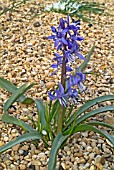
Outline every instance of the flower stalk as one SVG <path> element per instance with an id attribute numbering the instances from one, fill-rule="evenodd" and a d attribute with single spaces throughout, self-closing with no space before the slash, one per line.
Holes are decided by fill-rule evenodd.
<path id="1" fill-rule="evenodd" d="M 72 75 L 71 73 L 73 69 L 70 66 L 72 62 L 75 62 L 75 58 L 76 56 L 79 58 L 83 60 L 85 60 L 85 56 L 84 58 L 79 52 L 79 47 L 77 41 L 82 41 L 83 39 L 83 37 L 79 36 L 78 30 L 80 29 L 79 25 L 80 25 L 79 21 L 72 21 L 74 22 L 70 23 L 70 18 L 68 14 L 67 19 L 67 20 L 62 19 L 64 18 L 60 18 L 60 22 L 57 30 L 54 26 L 51 27 L 52 31 L 54 34 L 50 36 L 49 35 L 49 39 L 53 39 L 54 43 L 55 48 L 56 46 L 57 52 L 58 53 L 55 53 L 56 58 L 53 58 L 57 63 L 52 64 L 52 68 L 56 68 L 52 75 L 57 73 L 57 72 L 60 67 L 61 71 L 61 83 L 58 84 L 58 87 L 54 94 L 50 92 L 48 93 L 50 100 L 59 100 L 58 118 L 57 125 L 57 133 L 58 133 L 63 130 L 62 129 L 64 114 L 64 107 L 67 107 L 69 98 L 73 103 L 75 102 L 78 95 L 78 91 L 83 91 L 84 87 L 82 82 L 85 80 L 85 75 L 81 72 L 80 71 L 75 73 L 75 75 Z M 59 54 L 58 51 L 62 51 L 62 55 Z M 74 88 L 76 86 L 78 86 L 79 90 L 78 90 Z"/>

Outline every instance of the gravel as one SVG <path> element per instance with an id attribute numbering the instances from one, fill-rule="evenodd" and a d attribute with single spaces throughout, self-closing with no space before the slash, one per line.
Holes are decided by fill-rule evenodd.
<path id="1" fill-rule="evenodd" d="M 33 1 L 29 2 L 25 5 L 23 4 L 11 14 L 8 13 L 0 16 L 0 52 L 0 77 L 6 78 L 19 87 L 24 83 L 28 82 L 30 83 L 34 82 L 35 84 L 33 88 L 27 93 L 30 97 L 43 99 L 45 101 L 50 101 L 47 95 L 47 91 L 54 88 L 58 82 L 60 78 L 59 76 L 49 77 L 53 70 L 51 67 L 54 50 L 54 48 L 51 41 L 47 40 L 47 36 L 51 34 L 50 26 L 54 25 L 56 26 L 60 17 L 64 17 L 64 15 L 55 13 L 43 13 L 38 16 L 38 12 L 42 9 L 42 4 L 45 5 L 51 3 L 48 1 L 42 1 L 44 0 L 37 1 Z M 114 18 L 111 16 L 96 15 L 92 14 L 90 15 L 95 21 L 91 25 L 82 21 L 81 22 L 81 28 L 80 33 L 85 39 L 82 45 L 83 49 L 82 54 L 86 56 L 93 43 L 95 46 L 95 50 L 91 57 L 91 59 L 86 70 L 88 72 L 90 71 L 96 74 L 88 74 L 86 82 L 87 87 L 87 91 L 82 95 L 80 104 L 74 108 L 76 109 L 86 101 L 99 96 L 107 94 L 114 94 L 114 22 Z M 114 151 L 110 142 L 97 134 L 93 132 L 85 132 L 83 133 L 76 134 L 70 138 L 62 151 L 60 148 L 57 160 L 57 168 L 63 170 L 114 170 Z M 49 148 L 45 148 L 42 142 L 40 142 L 38 148 L 33 144 L 29 142 L 24 142 L 13 147 L 0 156 L 0 170 L 46 170 L 51 146 L 51 141 Z M 7 142 L 24 133 L 24 131 L 20 128 L 0 121 L 0 146 L 3 146 Z M 30 124 L 32 122 L 27 118 L 28 113 L 31 117 L 34 113 L 34 120 L 37 120 L 37 112 L 33 105 L 29 106 L 25 106 L 15 103 L 13 108 L 10 108 L 10 114 Z M 98 119 L 114 125 L 114 120 L 113 113 L 107 112 L 92 119 L 94 120 Z M 0 119 L 3 114 L 3 104 L 10 95 L 10 94 L 0 88 Z M 114 3 L 113 0 L 102 0 L 112 13 Z M 109 101 L 102 104 L 103 105 L 110 105 L 113 103 Z M 0 4 L 0 11 L 1 9 L 4 4 Z M 100 107 L 96 105 L 93 109 Z M 78 60 L 76 64 L 81 64 Z"/>

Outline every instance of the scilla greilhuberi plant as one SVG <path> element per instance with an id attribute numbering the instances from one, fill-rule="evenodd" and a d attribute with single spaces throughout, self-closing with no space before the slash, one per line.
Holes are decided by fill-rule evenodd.
<path id="1" fill-rule="evenodd" d="M 79 21 L 75 21 L 73 20 L 70 24 L 70 18 L 68 15 L 66 20 L 60 18 L 59 26 L 56 29 L 53 25 L 51 28 L 53 34 L 48 38 L 54 40 L 54 45 L 56 49 L 55 57 L 52 60 L 56 62 L 51 65 L 55 69 L 52 75 L 57 73 L 60 68 L 61 70 L 61 80 L 54 92 L 48 92 L 50 100 L 50 104 L 44 103 L 40 100 L 34 100 L 30 98 L 25 97 L 24 93 L 34 85 L 30 84 L 28 87 L 26 83 L 19 88 L 18 88 L 13 84 L 6 79 L 0 78 L 0 86 L 12 93 L 11 97 L 5 102 L 4 107 L 4 114 L 1 119 L 7 123 L 11 123 L 22 127 L 26 132 L 26 133 L 7 143 L 4 146 L 0 147 L 0 154 L 17 144 L 29 140 L 33 140 L 34 144 L 38 144 L 39 140 L 43 140 L 45 147 L 48 147 L 48 141 L 52 140 L 52 146 L 49 159 L 48 166 L 48 170 L 56 170 L 56 160 L 58 151 L 60 147 L 64 146 L 66 141 L 69 137 L 75 133 L 87 131 L 93 131 L 97 133 L 106 138 L 114 145 L 114 137 L 104 131 L 100 130 L 95 126 L 103 126 L 108 128 L 114 131 L 114 126 L 108 124 L 103 122 L 97 121 L 88 121 L 88 118 L 95 116 L 100 113 L 108 111 L 114 111 L 114 105 L 101 107 L 95 110 L 89 109 L 96 104 L 109 100 L 114 100 L 114 95 L 108 95 L 99 97 L 92 100 L 88 101 L 75 111 L 73 110 L 73 106 L 76 106 L 78 98 L 81 93 L 86 90 L 84 83 L 86 77 L 83 71 L 86 66 L 89 59 L 94 48 L 91 49 L 86 58 L 81 55 L 79 49 L 78 41 L 82 41 L 83 39 L 79 34 L 80 25 Z M 30 118 L 33 124 L 33 128 L 26 123 L 14 117 L 9 115 L 8 111 L 9 109 L 15 101 L 19 101 L 24 104 L 28 104 L 35 103 L 38 111 L 38 122 L 32 121 L 34 119 Z M 76 63 L 77 58 L 84 60 L 81 65 L 73 70 L 72 66 L 72 62 Z M 71 107 L 68 109 L 68 105 Z"/>

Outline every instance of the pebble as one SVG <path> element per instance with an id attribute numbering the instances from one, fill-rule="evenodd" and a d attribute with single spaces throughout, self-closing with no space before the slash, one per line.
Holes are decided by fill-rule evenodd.
<path id="1" fill-rule="evenodd" d="M 0 163 L 0 170 L 3 170 L 4 168 Z"/>
<path id="2" fill-rule="evenodd" d="M 67 155 L 71 156 L 69 155 L 71 155 L 71 151 L 67 151 Z"/>
<path id="3" fill-rule="evenodd" d="M 87 145 L 86 149 L 89 153 L 90 152 L 92 151 L 92 147 L 88 146 Z"/>
<path id="4" fill-rule="evenodd" d="M 92 165 L 89 170 L 95 170 L 95 166 L 93 165 Z"/>
<path id="5" fill-rule="evenodd" d="M 41 166 L 41 162 L 39 160 L 35 160 L 31 162 L 33 163 L 32 164 L 36 166 Z"/>
<path id="6" fill-rule="evenodd" d="M 2 140 L 2 142 L 0 142 L 0 147 L 4 145 L 5 144 Z"/>
<path id="7" fill-rule="evenodd" d="M 9 137 L 5 136 L 4 139 L 4 140 L 6 143 L 9 139 Z"/>
<path id="8" fill-rule="evenodd" d="M 107 148 L 105 144 L 103 144 L 102 147 L 105 153 L 111 153 L 111 151 Z"/>
<path id="9" fill-rule="evenodd" d="M 13 164 L 11 164 L 10 167 L 11 170 L 17 170 L 17 167 Z"/>
<path id="10" fill-rule="evenodd" d="M 46 88 L 49 89 L 53 87 L 55 87 L 55 82 L 47 82 L 46 84 Z"/>
<path id="11" fill-rule="evenodd" d="M 36 22 L 32 25 L 34 25 L 34 27 L 40 27 L 42 25 L 38 22 Z"/>
<path id="12" fill-rule="evenodd" d="M 17 155 L 15 155 L 14 158 L 15 160 L 19 160 L 19 156 Z"/>
<path id="13" fill-rule="evenodd" d="M 21 150 L 26 150 L 27 151 L 29 147 L 28 145 L 25 145 L 21 147 Z"/>
<path id="14" fill-rule="evenodd" d="M 37 18 L 31 19 L 33 20 L 28 20 L 29 15 L 26 16 L 26 12 L 34 6 L 40 3 L 36 1 L 37 2 L 33 2 L 35 5 L 27 3 L 26 6 L 19 7 L 20 9 L 20 13 L 14 11 L 14 15 L 11 21 L 8 19 L 7 15 L 3 15 L 0 19 L 0 25 L 5 28 L 2 33 L 5 37 L 2 37 L 3 44 L 2 48 L 4 55 L 0 59 L 0 63 L 2 67 L 0 73 L 0 77 L 3 76 L 18 85 L 25 81 L 28 82 L 34 82 L 38 84 L 33 90 L 29 91 L 34 97 L 37 97 L 36 92 L 41 92 L 38 97 L 42 97 L 44 93 L 47 96 L 47 90 L 54 87 L 58 80 L 56 77 L 49 77 L 50 72 L 54 69 L 48 69 L 51 65 L 51 58 L 53 58 L 53 54 L 54 50 L 52 46 L 52 41 L 47 42 L 47 38 L 43 39 L 43 36 L 47 37 L 49 34 L 50 27 L 52 24 L 56 26 L 60 14 L 53 13 L 41 15 Z M 94 41 L 95 43 L 95 53 L 91 56 L 91 60 L 88 64 L 87 71 L 91 71 L 99 73 L 104 76 L 97 76 L 93 74 L 87 74 L 87 81 L 90 82 L 88 89 L 91 89 L 91 93 L 83 96 L 82 99 L 82 104 L 86 100 L 90 100 L 95 97 L 106 94 L 113 93 L 113 88 L 111 83 L 109 83 L 113 74 L 111 73 L 112 66 L 107 57 L 111 56 L 112 59 L 113 37 L 113 31 L 112 27 L 113 20 L 110 19 L 113 17 L 103 16 L 98 17 L 92 14 L 92 16 L 99 24 L 94 23 L 92 29 L 90 25 L 84 23 L 84 28 L 80 31 L 86 31 L 82 34 L 87 34 L 88 37 L 85 35 L 85 44 L 83 52 L 87 54 L 89 48 Z M 96 168 L 101 170 L 103 166 L 103 170 L 113 170 L 114 168 L 112 161 L 113 160 L 112 147 L 109 141 L 106 140 L 106 143 L 102 138 L 98 139 L 97 133 L 89 132 L 83 132 L 73 138 L 69 144 L 68 142 L 68 148 L 61 151 L 62 156 L 58 159 L 59 163 L 64 163 L 65 169 L 70 170 L 74 169 L 75 170 L 89 170 L 89 165 L 91 170 L 96 170 Z M 26 165 L 28 164 L 27 159 L 31 163 L 34 161 L 40 161 L 38 165 L 31 166 L 31 170 L 43 170 L 47 168 L 41 166 L 47 161 L 49 157 L 50 147 L 46 154 L 46 149 L 42 146 L 37 148 L 27 142 L 25 145 L 21 144 L 18 146 L 13 147 L 10 151 L 5 153 L 0 156 L 0 159 L 2 170 L 10 170 L 16 167 L 23 169 L 28 170 Z M 0 146 L 3 146 L 4 143 L 10 140 L 12 136 L 16 138 L 16 133 L 18 130 L 21 134 L 20 128 L 16 127 L 17 131 L 11 131 L 12 127 L 3 123 L 0 127 L 4 133 L 7 133 L 6 139 L 2 138 L 0 142 Z M 16 102 L 16 109 L 9 109 L 10 113 L 17 117 L 18 116 L 22 118 L 22 120 L 29 122 L 27 117 L 28 113 L 31 115 L 33 114 L 33 106 L 30 112 L 27 107 L 24 111 L 21 110 L 21 106 L 19 104 L 19 112 L 18 109 L 18 105 Z M 104 121 L 114 125 L 113 116 L 108 112 L 104 118 Z M 14 164 L 6 165 L 3 159 L 7 154 Z M 3 99 L 0 102 L 3 103 L 3 100 L 10 96 L 8 95 L 1 95 Z M 92 165 L 95 163 L 96 155 L 102 156 L 96 161 L 96 165 Z M 111 105 L 110 101 L 106 101 L 106 105 Z M 4 110 L 2 109 L 4 104 L 0 104 L 0 109 Z M 5 160 L 7 164 L 12 163 L 8 160 Z M 102 144 L 106 144 L 105 145 L 102 151 Z M 108 157 L 103 158 L 107 153 Z M 105 5 L 108 5 L 108 0 Z M 31 150 L 28 149 L 30 145 Z M 22 150 L 20 154 L 18 151 Z M 102 78 L 105 82 L 101 81 Z M 21 22 L 18 22 L 20 18 Z M 21 35 L 19 34 L 21 29 Z M 0 113 L 4 112 L 0 110 Z M 24 154 L 28 156 L 24 157 Z M 44 87 L 46 89 L 44 92 Z M 103 25 L 100 23 L 103 22 Z M 40 2 L 44 2 L 42 0 Z"/>
<path id="15" fill-rule="evenodd" d="M 62 162 L 61 165 L 64 170 L 66 168 L 65 163 Z"/>
<path id="16" fill-rule="evenodd" d="M 105 165 L 105 157 L 103 156 L 98 155 L 95 159 L 95 164 L 100 163 L 103 165 L 104 163 Z"/>
<path id="17" fill-rule="evenodd" d="M 107 139 L 106 140 L 107 144 L 112 147 L 113 147 L 112 143 Z"/>
<path id="18" fill-rule="evenodd" d="M 19 149 L 19 151 L 18 151 L 21 156 L 24 152 L 24 150 Z"/>
<path id="19" fill-rule="evenodd" d="M 22 164 L 19 165 L 20 169 L 21 170 L 26 170 L 26 165 Z"/>
<path id="20" fill-rule="evenodd" d="M 38 154 L 38 158 L 42 161 L 46 161 L 46 157 L 47 158 L 45 154 L 45 153 L 42 152 Z"/>
<path id="21" fill-rule="evenodd" d="M 65 146 L 64 149 L 64 151 L 68 152 L 69 150 L 70 152 L 70 148 L 67 146 Z"/>
<path id="22" fill-rule="evenodd" d="M 18 144 L 12 147 L 13 152 L 14 151 L 18 151 L 18 149 L 19 149 L 21 145 L 19 144 Z"/>
<path id="23" fill-rule="evenodd" d="M 89 158 L 90 160 L 94 159 L 95 153 L 93 153 L 93 152 L 89 154 Z"/>

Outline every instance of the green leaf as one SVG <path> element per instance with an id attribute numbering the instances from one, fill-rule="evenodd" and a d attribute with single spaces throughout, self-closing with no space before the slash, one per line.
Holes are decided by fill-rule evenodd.
<path id="1" fill-rule="evenodd" d="M 38 114 L 40 118 L 40 122 L 44 129 L 46 130 L 46 124 L 45 111 L 45 106 L 41 100 L 38 99 L 36 100 L 35 101 L 38 112 Z"/>
<path id="2" fill-rule="evenodd" d="M 81 123 L 87 119 L 100 113 L 108 111 L 113 111 L 114 109 L 114 105 L 110 106 L 106 106 L 95 110 L 93 110 L 78 118 L 77 117 L 76 124 L 77 125 Z M 71 125 L 71 128 L 67 129 L 69 130 L 66 130 L 67 133 L 65 134 L 69 134 L 71 130 L 72 127 Z"/>
<path id="3" fill-rule="evenodd" d="M 7 80 L 1 77 L 0 78 L 0 86 L 6 90 L 11 93 L 14 93 L 17 89 L 17 88 L 14 84 Z"/>
<path id="4" fill-rule="evenodd" d="M 65 126 L 64 130 L 68 128 L 69 125 L 73 122 L 74 118 L 74 114 L 76 114 L 76 118 L 86 111 L 86 110 L 95 105 L 102 102 L 110 100 L 114 100 L 114 95 L 107 95 L 99 97 L 98 97 L 92 100 L 88 101 L 84 104 L 70 117 Z"/>
<path id="5" fill-rule="evenodd" d="M 22 95 L 19 94 L 23 94 L 22 93 L 26 87 L 28 85 L 25 84 L 23 85 L 18 89 L 14 92 L 16 93 L 13 93 L 11 97 L 5 102 L 4 107 L 4 111 L 7 111 L 12 104 Z"/>
<path id="6" fill-rule="evenodd" d="M 53 145 L 52 143 L 52 148 L 51 148 L 49 160 L 48 165 L 48 170 L 56 170 L 56 162 L 58 151 L 60 148 L 62 144 L 69 136 L 70 135 L 63 136 L 62 132 L 58 133 L 58 134 L 54 140 Z"/>
<path id="7" fill-rule="evenodd" d="M 73 134 L 77 133 L 78 132 L 89 131 L 93 131 L 100 134 L 102 136 L 106 138 L 114 145 L 114 137 L 105 132 L 98 129 L 97 128 L 90 125 L 84 124 L 79 124 L 81 125 L 76 125 L 72 133 Z M 65 132 L 65 134 L 66 134 L 66 133 Z"/>
<path id="8" fill-rule="evenodd" d="M 1 153 L 9 149 L 18 144 L 26 141 L 40 139 L 38 140 L 42 139 L 42 135 L 40 133 L 36 132 L 32 132 L 30 133 L 24 134 L 11 141 L 4 145 L 5 146 L 0 147 L 0 153 Z"/>
<path id="9" fill-rule="evenodd" d="M 93 110 L 78 118 L 76 122 L 76 124 L 80 124 L 81 123 L 90 117 L 94 116 L 100 113 L 108 111 L 114 111 L 114 105 L 110 106 L 106 106 L 101 108 L 99 108 L 95 110 Z"/>
<path id="10" fill-rule="evenodd" d="M 71 106 L 66 116 L 63 121 L 64 122 L 66 122 L 69 118 L 73 110 L 74 105 L 71 105 Z"/>
<path id="11" fill-rule="evenodd" d="M 79 66 L 79 70 L 81 70 L 83 72 L 87 65 L 93 52 L 95 48 L 95 46 L 92 46 L 92 47 L 87 56 L 85 61 Z M 77 70 L 76 69 L 76 71 L 77 71 Z"/>
<path id="12" fill-rule="evenodd" d="M 50 123 L 53 117 L 54 118 L 56 116 L 59 106 L 59 102 L 60 101 L 56 100 L 52 107 L 52 109 L 49 115 L 49 119 Z"/>
<path id="13" fill-rule="evenodd" d="M 0 86 L 6 90 L 11 93 L 15 93 L 15 92 L 18 88 L 12 83 L 9 81 L 5 79 L 0 77 Z M 19 99 L 20 102 L 23 102 L 26 98 L 23 94 Z"/>
<path id="14" fill-rule="evenodd" d="M 111 125 L 107 123 L 103 122 L 96 121 L 92 121 L 87 123 L 86 124 L 94 126 L 101 126 L 109 128 L 113 130 L 114 130 L 114 126 Z"/>
<path id="15" fill-rule="evenodd" d="M 13 124 L 17 125 L 21 127 L 27 131 L 29 132 L 33 132 L 34 131 L 35 133 L 35 130 L 30 126 L 26 123 L 21 120 L 18 119 L 14 117 L 9 115 L 10 114 L 3 114 L 2 119 L 2 121 L 7 122 L 5 123 Z"/>
<path id="16" fill-rule="evenodd" d="M 5 102 L 4 107 L 4 111 L 6 112 L 13 103 L 19 98 L 21 97 L 19 96 L 22 96 L 27 90 L 31 88 L 34 84 L 30 84 L 28 87 L 27 84 L 25 84 L 23 85 L 14 92 L 16 93 L 13 93 L 11 97 Z M 27 86 L 27 87 L 26 88 L 26 86 Z"/>
<path id="17" fill-rule="evenodd" d="M 33 104 L 34 102 L 35 101 L 31 98 L 28 97 L 21 103 L 26 104 Z"/>
<path id="18" fill-rule="evenodd" d="M 9 81 L 1 77 L 0 78 L 0 86 L 4 89 L 13 94 L 15 93 L 18 88 L 12 83 Z M 27 98 L 23 95 L 22 94 L 18 100 L 24 104 L 32 104 L 33 103 L 33 99 L 29 98 Z M 33 84 L 32 85 L 33 87 Z"/>

